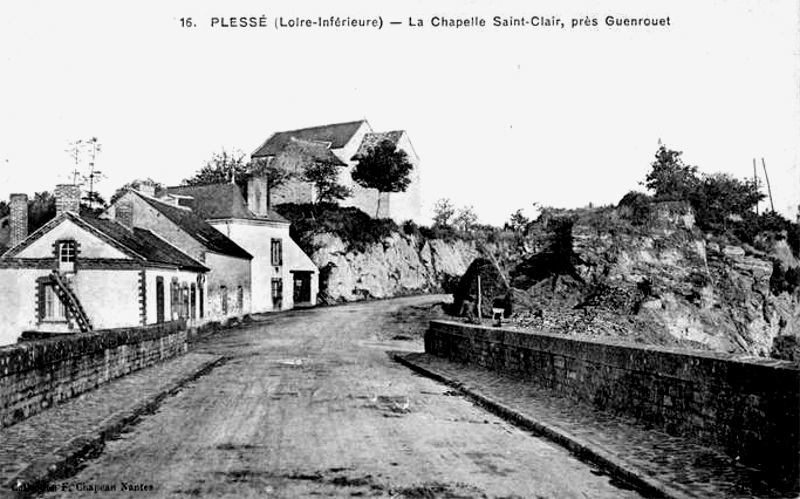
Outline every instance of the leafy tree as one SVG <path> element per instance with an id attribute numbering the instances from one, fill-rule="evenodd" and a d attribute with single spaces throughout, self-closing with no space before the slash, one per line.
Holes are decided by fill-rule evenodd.
<path id="1" fill-rule="evenodd" d="M 10 211 L 10 208 L 7 202 L 3 201 L 0 201 L 0 218 L 4 217 L 8 215 Z"/>
<path id="2" fill-rule="evenodd" d="M 682 152 L 668 149 L 662 144 L 655 155 L 655 161 L 651 163 L 652 169 L 647 175 L 644 184 L 649 190 L 653 191 L 657 200 L 688 200 L 691 194 L 695 192 L 699 182 L 697 175 L 697 167 L 685 165 L 681 158 Z"/>
<path id="3" fill-rule="evenodd" d="M 29 199 L 28 206 L 28 230 L 30 234 L 55 217 L 56 213 L 56 206 L 55 197 L 48 191 L 34 193 L 33 199 Z"/>
<path id="4" fill-rule="evenodd" d="M 249 178 L 248 165 L 245 161 L 245 154 L 239 150 L 234 150 L 230 151 L 223 149 L 218 153 L 213 153 L 212 158 L 206 161 L 202 168 L 192 177 L 183 180 L 182 185 L 199 185 L 228 183 L 235 182 L 245 194 L 246 190 L 247 182 Z"/>
<path id="5" fill-rule="evenodd" d="M 505 223 L 505 228 L 513 231 L 519 233 L 523 232 L 526 229 L 530 222 L 530 219 L 524 215 L 522 209 L 519 209 L 511 215 L 509 221 Z"/>
<path id="6" fill-rule="evenodd" d="M 92 190 L 86 192 L 86 195 L 81 199 L 80 208 L 81 215 L 96 216 L 103 212 L 108 206 L 104 198 L 96 191 Z"/>
<path id="7" fill-rule="evenodd" d="M 405 151 L 396 148 L 396 144 L 389 140 L 383 140 L 377 146 L 370 148 L 365 155 L 353 157 L 358 161 L 351 173 L 353 180 L 363 187 L 377 189 L 379 193 L 394 192 L 403 192 L 407 189 L 411 182 L 410 174 L 414 166 L 409 162 Z M 376 219 L 379 213 L 381 198 L 379 194 L 376 213 Z"/>
<path id="8" fill-rule="evenodd" d="M 727 174 L 720 173 L 705 175 L 689 197 L 691 204 L 695 211 L 698 224 L 705 229 L 724 230 L 731 216 L 737 216 L 743 219 L 748 216 L 759 201 L 765 197 L 758 189 L 757 184 L 752 180 L 741 181 Z"/>
<path id="9" fill-rule="evenodd" d="M 450 200 L 446 198 L 443 198 L 438 200 L 434 206 L 433 225 L 436 228 L 440 228 L 449 227 L 455 214 L 455 209 Z"/>
<path id="10" fill-rule="evenodd" d="M 313 183 L 317 191 L 317 204 L 328 202 L 333 202 L 344 199 L 350 195 L 350 189 L 338 183 L 339 171 L 340 166 L 335 164 L 316 161 L 304 165 L 302 176 L 303 180 Z"/>
<path id="11" fill-rule="evenodd" d="M 472 206 L 466 206 L 461 208 L 453 221 L 453 223 L 457 229 L 463 232 L 469 232 L 474 229 L 478 221 L 478 218 Z"/>

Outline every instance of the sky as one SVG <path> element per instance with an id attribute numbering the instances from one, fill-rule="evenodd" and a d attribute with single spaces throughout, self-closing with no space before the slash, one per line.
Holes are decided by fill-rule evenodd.
<path id="1" fill-rule="evenodd" d="M 273 132 L 367 118 L 374 131 L 406 130 L 421 161 L 423 222 L 428 221 L 436 199 L 448 198 L 457 206 L 473 206 L 482 223 L 501 224 L 518 208 L 532 215 L 534 205 L 569 207 L 615 203 L 644 179 L 660 140 L 705 173 L 726 172 L 740 178 L 752 177 L 754 157 L 763 183 L 762 157 L 766 164 L 777 211 L 794 219 L 800 198 L 800 7 L 795 0 L 623 1 L 532 2 L 459 0 L 426 1 L 338 1 L 124 2 L 78 1 L 9 1 L 0 3 L 0 200 L 15 192 L 35 193 L 69 181 L 76 164 L 66 151 L 74 140 L 97 137 L 103 148 L 95 163 L 105 176 L 98 189 L 107 197 L 127 181 L 148 177 L 171 186 L 192 175 L 212 154 L 226 148 L 251 153 Z M 381 17 L 383 28 L 275 28 L 274 21 L 283 18 Z M 493 27 L 493 17 L 560 18 L 566 27 Z M 607 16 L 670 18 L 668 27 L 606 27 Z M 267 17 L 268 28 L 211 28 L 212 17 Z M 452 19 L 478 17 L 486 20 L 486 27 L 449 28 L 430 25 L 435 15 Z M 572 18 L 597 18 L 597 27 L 570 28 Z M 180 19 L 190 17 L 195 27 L 182 27 Z"/>

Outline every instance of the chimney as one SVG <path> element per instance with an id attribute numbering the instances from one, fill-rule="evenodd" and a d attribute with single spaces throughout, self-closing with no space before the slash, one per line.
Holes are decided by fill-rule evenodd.
<path id="1" fill-rule="evenodd" d="M 142 181 L 137 181 L 133 184 L 133 188 L 145 195 L 152 197 L 155 197 L 156 185 L 152 182 L 148 180 L 140 180 Z"/>
<path id="2" fill-rule="evenodd" d="M 80 209 L 80 187 L 72 184 L 60 184 L 56 186 L 54 194 L 56 199 L 56 214 L 59 215 L 64 212 L 69 211 L 79 215 Z"/>
<path id="3" fill-rule="evenodd" d="M 269 207 L 269 196 L 267 182 L 266 178 L 254 176 L 249 179 L 247 188 L 248 206 L 249 210 L 258 216 L 267 216 Z"/>
<path id="4" fill-rule="evenodd" d="M 25 194 L 10 194 L 10 235 L 9 244 L 12 248 L 26 238 L 28 234 L 28 196 Z"/>
<path id="5" fill-rule="evenodd" d="M 115 211 L 114 216 L 115 221 L 129 228 L 133 228 L 133 214 L 134 210 L 132 201 L 129 199 L 124 199 L 117 202 L 114 208 Z"/>

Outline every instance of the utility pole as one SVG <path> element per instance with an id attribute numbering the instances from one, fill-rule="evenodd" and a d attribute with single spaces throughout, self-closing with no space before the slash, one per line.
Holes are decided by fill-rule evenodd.
<path id="1" fill-rule="evenodd" d="M 768 189 L 768 194 L 769 194 L 771 209 L 773 213 L 774 211 L 774 207 L 773 198 L 770 185 L 769 178 L 768 176 L 764 158 L 763 157 L 761 158 L 763 169 L 764 169 L 765 177 Z"/>

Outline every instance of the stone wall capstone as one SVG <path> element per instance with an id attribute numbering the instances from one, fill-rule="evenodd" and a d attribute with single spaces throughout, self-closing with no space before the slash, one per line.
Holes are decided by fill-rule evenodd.
<path id="1" fill-rule="evenodd" d="M 108 381 L 184 353 L 187 349 L 187 332 L 183 321 L 175 321 L 146 327 L 125 328 L 68 335 L 53 338 L 22 342 L 0 348 L 0 427 L 6 427 L 87 391 L 91 390 Z"/>

